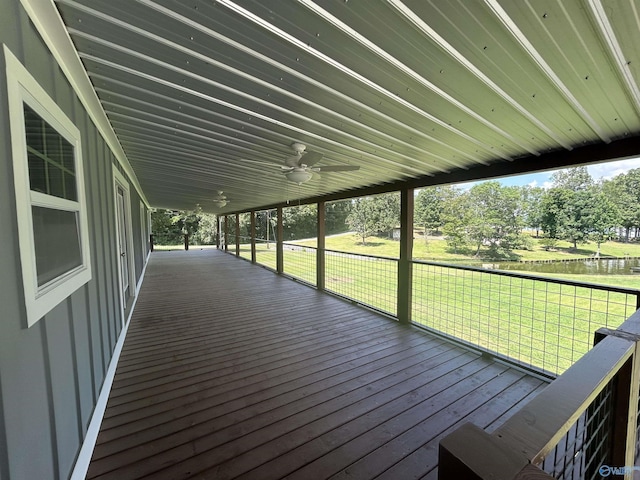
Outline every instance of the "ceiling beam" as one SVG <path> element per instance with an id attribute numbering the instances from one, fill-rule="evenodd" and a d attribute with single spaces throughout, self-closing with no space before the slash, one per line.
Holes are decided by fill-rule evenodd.
<path id="1" fill-rule="evenodd" d="M 478 165 L 465 170 L 461 170 L 449 173 L 415 178 L 408 181 L 400 181 L 382 184 L 375 186 L 347 190 L 328 195 L 295 200 L 295 204 L 308 204 L 333 201 L 391 192 L 407 189 L 413 189 L 431 186 L 463 183 L 472 181 L 487 180 L 511 176 L 573 167 L 580 165 L 598 163 L 640 156 L 640 136 L 634 136 L 613 141 L 609 143 L 599 143 L 577 147 L 570 151 L 562 150 L 523 157 L 511 162 L 502 162 L 489 165 Z M 284 206 L 289 206 L 285 202 L 253 209 L 258 210 L 271 209 Z"/>

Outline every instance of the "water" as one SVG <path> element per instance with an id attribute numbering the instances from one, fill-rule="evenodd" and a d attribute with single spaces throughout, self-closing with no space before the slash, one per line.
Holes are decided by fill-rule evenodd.
<path id="1" fill-rule="evenodd" d="M 633 273 L 631 267 L 640 267 L 640 259 L 589 259 L 591 260 L 563 262 L 561 261 L 549 263 L 525 263 L 515 262 L 493 263 L 491 268 L 505 270 L 514 270 L 541 273 L 575 274 L 594 275 L 636 275 L 640 278 L 640 273 Z"/>

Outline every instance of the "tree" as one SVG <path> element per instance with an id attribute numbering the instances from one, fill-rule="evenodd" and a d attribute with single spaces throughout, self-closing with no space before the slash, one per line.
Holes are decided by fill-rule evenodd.
<path id="1" fill-rule="evenodd" d="M 593 179 L 589 173 L 586 166 L 569 168 L 554 172 L 551 176 L 552 185 L 556 188 L 562 188 L 576 192 L 586 190 L 594 184 Z"/>
<path id="2" fill-rule="evenodd" d="M 205 213 L 198 204 L 195 209 L 190 211 L 178 211 L 159 209 L 151 213 L 152 227 L 152 231 L 154 235 L 154 242 L 159 245 L 173 245 L 182 244 L 184 240 L 184 233 L 189 235 L 191 244 L 210 244 L 215 242 L 214 235 L 216 218 L 215 214 Z"/>
<path id="3" fill-rule="evenodd" d="M 536 237 L 539 237 L 539 231 L 542 227 L 542 201 L 545 190 L 539 187 L 523 186 L 521 191 L 523 222 L 524 226 L 536 230 Z"/>
<path id="4" fill-rule="evenodd" d="M 154 236 L 154 243 L 161 245 L 165 245 L 178 244 L 182 242 L 182 231 L 171 221 L 176 212 L 169 210 L 159 209 L 151 212 L 151 218 L 152 232 Z"/>
<path id="5" fill-rule="evenodd" d="M 366 239 L 370 236 L 389 232 L 398 225 L 400 214 L 400 199 L 398 193 L 388 193 L 375 196 L 357 198 L 352 201 L 351 211 L 347 217 L 346 221 L 352 229 L 361 237 L 363 246 L 366 244 Z"/>
<path id="6" fill-rule="evenodd" d="M 352 230 L 356 232 L 360 236 L 363 245 L 366 245 L 366 238 L 375 234 L 378 230 L 378 225 L 372 198 L 370 197 L 363 197 L 361 198 L 357 198 L 352 201 L 351 211 L 347 217 L 346 220 Z"/>
<path id="7" fill-rule="evenodd" d="M 443 224 L 442 231 L 448 246 L 456 255 L 467 248 L 469 244 L 469 238 L 467 228 L 471 220 L 471 211 L 468 204 L 468 197 L 462 193 L 455 193 L 443 206 Z"/>
<path id="8" fill-rule="evenodd" d="M 631 228 L 640 228 L 640 169 L 634 169 L 625 174 L 621 174 L 608 181 L 604 181 L 603 190 L 607 197 L 617 208 L 619 215 L 619 225 L 625 229 L 625 241 L 628 242 Z"/>
<path id="9" fill-rule="evenodd" d="M 197 226 L 192 226 L 190 236 L 190 242 L 195 245 L 206 245 L 215 243 L 215 233 L 217 218 L 215 214 L 203 212 L 200 206 L 198 204 L 192 214 L 198 219 Z"/>
<path id="10" fill-rule="evenodd" d="M 310 204 L 308 205 L 294 206 L 283 209 L 283 231 L 284 239 L 289 240 L 298 240 L 298 239 L 315 237 L 317 233 L 317 204 Z"/>
<path id="11" fill-rule="evenodd" d="M 596 257 L 600 258 L 600 247 L 602 243 L 607 241 L 615 236 L 615 229 L 619 224 L 620 218 L 618 208 L 610 198 L 608 198 L 602 186 L 600 185 L 592 187 L 591 198 L 592 203 L 589 218 L 589 223 L 591 226 L 590 238 L 597 243 L 597 248 Z"/>
<path id="12" fill-rule="evenodd" d="M 567 199 L 570 194 L 569 190 L 558 188 L 553 188 L 545 192 L 541 201 L 540 212 L 540 225 L 544 232 L 546 249 L 553 248 L 562 237 L 562 227 L 566 223 L 564 206 L 567 202 Z"/>
<path id="13" fill-rule="evenodd" d="M 262 210 L 256 212 L 255 238 L 264 240 L 275 239 L 275 229 L 277 222 L 277 215 L 276 210 Z"/>
<path id="14" fill-rule="evenodd" d="M 243 239 L 244 244 L 248 242 L 251 236 L 251 214 L 248 212 L 244 212 L 239 215 L 240 234 Z"/>
<path id="15" fill-rule="evenodd" d="M 341 200 L 343 201 L 330 202 L 325 204 L 325 229 L 327 235 L 332 234 L 341 233 L 347 231 L 348 227 L 346 220 L 350 212 L 351 212 L 352 204 L 350 200 Z"/>
<path id="16" fill-rule="evenodd" d="M 374 196 L 372 197 L 375 216 L 377 219 L 377 233 L 392 236 L 393 229 L 400 225 L 400 194 L 397 192 L 393 192 Z"/>
<path id="17" fill-rule="evenodd" d="M 414 217 L 415 223 L 423 227 L 425 239 L 429 231 L 436 231 L 444 225 L 444 215 L 443 213 L 445 204 L 452 199 L 455 194 L 452 186 L 435 186 L 421 189 L 415 198 Z"/>
<path id="18" fill-rule="evenodd" d="M 471 221 L 468 227 L 468 232 L 471 239 L 476 248 L 476 256 L 479 255 L 480 249 L 483 245 L 487 245 L 491 256 L 497 258 L 511 255 L 511 251 L 523 243 L 522 230 L 521 196 L 518 188 L 503 186 L 496 180 L 475 185 L 468 191 L 468 201 L 471 211 Z"/>
<path id="19" fill-rule="evenodd" d="M 577 167 L 555 172 L 552 176 L 553 187 L 545 193 L 543 200 L 542 226 L 548 238 L 556 240 L 561 238 L 569 241 L 573 244 L 573 248 L 577 250 L 577 244 L 586 242 L 591 231 L 590 216 L 593 205 L 593 180 L 585 167 Z"/>

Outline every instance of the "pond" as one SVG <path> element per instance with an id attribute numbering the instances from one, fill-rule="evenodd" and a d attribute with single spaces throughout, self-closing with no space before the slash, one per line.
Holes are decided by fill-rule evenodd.
<path id="1" fill-rule="evenodd" d="M 515 262 L 493 263 L 490 268 L 504 270 L 514 270 L 541 273 L 576 274 L 593 275 L 638 275 L 640 278 L 640 273 L 634 273 L 631 267 L 640 267 L 640 259 L 636 258 L 630 259 L 593 259 L 578 261 L 559 261 L 548 263 L 529 263 Z M 482 265 L 487 268 L 487 263 Z"/>

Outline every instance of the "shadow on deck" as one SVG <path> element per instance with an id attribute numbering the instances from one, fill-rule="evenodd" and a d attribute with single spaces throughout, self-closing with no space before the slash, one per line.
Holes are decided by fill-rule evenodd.
<path id="1" fill-rule="evenodd" d="M 382 316 L 297 283 L 220 251 L 192 250 L 188 252 L 156 252 L 151 258 L 124 346 L 87 478 L 135 479 L 230 478 L 264 479 L 385 478 L 437 478 L 438 440 L 468 420 L 491 432 L 547 384 L 543 381 L 517 369 L 479 355 L 413 327 L 401 325 Z"/>

